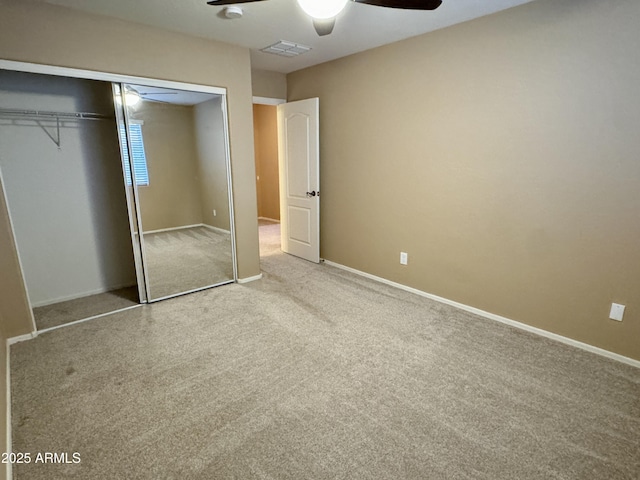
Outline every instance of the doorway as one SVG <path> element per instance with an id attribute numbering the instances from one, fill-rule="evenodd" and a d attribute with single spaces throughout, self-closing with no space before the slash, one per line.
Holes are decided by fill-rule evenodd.
<path id="1" fill-rule="evenodd" d="M 281 247 L 280 230 L 280 191 L 279 184 L 278 149 L 277 107 L 275 103 L 284 103 L 284 101 L 274 101 L 269 103 L 265 100 L 258 104 L 254 98 L 253 112 L 254 126 L 254 141 L 256 172 L 256 184 L 260 249 L 260 256 L 264 257 L 280 252 Z"/>
<path id="2" fill-rule="evenodd" d="M 277 106 L 254 105 L 254 135 L 255 139 L 258 207 L 261 237 L 260 242 L 266 245 L 260 251 L 270 252 L 277 250 L 316 263 L 320 263 L 320 201 L 319 140 L 319 98 L 311 98 L 292 102 L 276 101 Z M 280 242 L 277 246 L 274 238 L 279 226 Z"/>

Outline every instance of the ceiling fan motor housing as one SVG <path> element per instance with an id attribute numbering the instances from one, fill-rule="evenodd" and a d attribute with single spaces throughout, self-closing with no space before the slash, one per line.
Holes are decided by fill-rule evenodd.
<path id="1" fill-rule="evenodd" d="M 229 19 L 241 18 L 243 15 L 243 11 L 241 7 L 236 6 L 232 5 L 233 6 L 227 6 L 224 11 L 225 17 Z"/>

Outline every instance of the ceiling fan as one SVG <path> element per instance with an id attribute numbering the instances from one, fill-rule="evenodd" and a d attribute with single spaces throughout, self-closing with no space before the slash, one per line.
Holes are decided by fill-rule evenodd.
<path id="1" fill-rule="evenodd" d="M 342 10 L 348 1 L 382 7 L 413 10 L 434 10 L 442 4 L 442 0 L 297 0 L 303 10 L 312 17 L 314 26 L 319 36 L 329 35 L 332 32 L 335 24 L 335 18 Z M 209 0 L 206 4 L 214 6 L 234 5 L 237 4 L 261 1 L 266 0 Z"/>
<path id="2" fill-rule="evenodd" d="M 142 100 L 160 103 L 172 103 L 170 102 L 161 100 L 157 98 L 152 98 L 161 95 L 175 95 L 178 93 L 174 91 L 143 91 L 145 87 L 135 87 L 131 85 L 125 85 L 125 96 L 128 106 L 134 106 Z"/>

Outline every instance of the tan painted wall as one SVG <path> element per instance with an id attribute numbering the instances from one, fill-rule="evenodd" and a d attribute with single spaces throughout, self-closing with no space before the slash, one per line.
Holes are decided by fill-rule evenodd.
<path id="1" fill-rule="evenodd" d="M 278 220 L 280 219 L 279 190 L 278 155 L 277 118 L 277 106 L 263 105 L 254 104 L 253 108 L 254 114 L 254 135 L 258 198 L 258 216 Z"/>
<path id="2" fill-rule="evenodd" d="M 202 204 L 199 192 L 197 152 L 195 138 L 195 127 L 193 119 L 193 107 L 149 102 L 141 102 L 130 115 L 133 120 L 143 121 L 142 131 L 150 185 L 138 187 L 140 200 L 143 232 L 198 224 L 202 223 Z"/>
<path id="3" fill-rule="evenodd" d="M 0 4 L 0 58 L 4 59 L 186 82 L 227 88 L 236 224 L 239 278 L 246 278 L 260 273 L 259 262 L 253 142 L 247 140 L 252 138 L 252 94 L 249 49 L 237 47 L 100 16 L 87 14 L 55 6 L 25 1 L 3 0 Z M 17 270 L 3 272 L 2 278 L 17 276 Z M 16 320 L 19 324 L 17 330 L 25 331 L 26 323 Z M 135 45 L 137 48 L 117 48 L 123 44 Z M 0 244 L 0 251 L 5 251 L 5 244 Z M 5 296 L 0 292 L 0 304 Z"/>
<path id="4" fill-rule="evenodd" d="M 0 273 L 0 317 L 2 321 L 0 329 L 7 338 L 27 334 L 33 330 L 32 314 L 29 305 L 13 236 L 11 232 L 10 221 L 3 186 L 0 181 Z"/>
<path id="5" fill-rule="evenodd" d="M 286 74 L 278 72 L 259 70 L 252 70 L 252 88 L 253 96 L 262 97 L 282 99 L 286 99 L 287 93 L 287 85 Z"/>
<path id="6" fill-rule="evenodd" d="M 7 408 L 7 350 L 6 339 L 29 333 L 34 329 L 31 310 L 29 306 L 14 241 L 12 236 L 3 187 L 0 181 L 0 272 L 3 272 L 0 276 L 0 452 L 7 452 L 7 433 L 10 419 L 6 416 Z M 0 480 L 8 479 L 7 466 L 3 464 L 0 468 Z"/>
<path id="7" fill-rule="evenodd" d="M 289 100 L 320 96 L 321 142 L 321 253 L 324 258 L 472 306 L 640 360 L 640 142 L 640 61 L 640 2 L 633 0 L 594 1 L 540 0 L 504 12 L 287 75 Z M 607 319 L 611 301 L 628 306 L 623 323 Z M 409 252 L 409 266 L 399 265 L 399 251 Z"/>
<path id="8" fill-rule="evenodd" d="M 225 230 L 230 231 L 230 218 L 228 204 L 228 188 L 226 154 L 224 138 L 224 123 L 222 111 L 222 98 L 220 97 L 198 104 L 193 107 L 198 164 L 199 189 L 202 206 L 202 217 L 205 224 Z M 216 212 L 215 217 L 213 213 L 214 208 Z"/>

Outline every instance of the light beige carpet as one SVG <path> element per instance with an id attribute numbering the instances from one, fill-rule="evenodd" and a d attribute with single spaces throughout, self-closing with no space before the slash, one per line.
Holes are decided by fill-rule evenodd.
<path id="1" fill-rule="evenodd" d="M 172 231 L 144 234 L 145 246 L 145 257 L 147 261 L 148 275 L 151 298 L 156 299 L 217 284 L 226 281 L 233 281 L 233 266 L 230 234 L 214 231 L 204 227 L 194 227 Z"/>
<path id="2" fill-rule="evenodd" d="M 440 479 L 637 479 L 640 475 L 640 370 L 441 305 L 327 266 L 316 265 L 282 254 L 274 244 L 262 246 L 264 279 L 247 285 L 235 284 L 169 300 L 48 333 L 11 347 L 13 447 L 14 452 L 80 452 L 80 465 L 15 465 L 17 480 L 90 479 Z"/>
<path id="3" fill-rule="evenodd" d="M 38 330 L 41 330 L 61 325 L 75 321 L 99 315 L 134 306 L 139 304 L 138 288 L 136 286 L 129 287 L 58 303 L 34 308 L 33 312 Z"/>
<path id="4" fill-rule="evenodd" d="M 152 298 L 159 298 L 216 284 L 233 279 L 233 270 L 230 235 L 211 230 L 204 227 L 196 227 L 174 231 L 145 234 L 145 247 Z M 33 311 L 38 331 L 102 314 L 112 312 L 140 304 L 136 286 L 35 308 Z"/>

